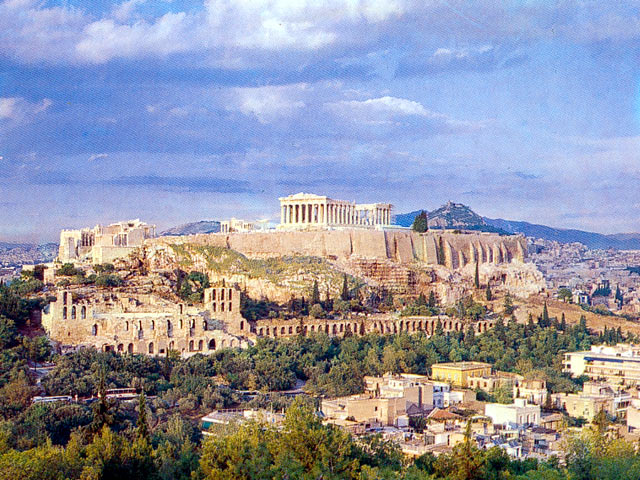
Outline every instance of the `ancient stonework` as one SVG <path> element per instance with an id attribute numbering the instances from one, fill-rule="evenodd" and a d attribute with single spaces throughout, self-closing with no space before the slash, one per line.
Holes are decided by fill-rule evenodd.
<path id="1" fill-rule="evenodd" d="M 354 256 L 371 259 L 388 259 L 403 264 L 409 264 L 418 261 L 428 265 L 442 265 L 452 269 L 458 269 L 470 264 L 481 263 L 498 264 L 514 262 L 524 262 L 526 258 L 526 239 L 522 236 L 504 236 L 488 233 L 429 232 L 422 234 L 404 230 L 366 230 L 355 229 L 333 231 L 329 230 L 309 231 L 220 234 L 204 234 L 176 237 L 161 237 L 145 241 L 145 246 L 164 245 L 186 243 L 200 245 L 209 245 L 229 248 L 249 257 L 259 258 L 300 255 L 313 256 L 334 259 L 344 259 Z"/>
<path id="2" fill-rule="evenodd" d="M 166 354 L 167 350 L 174 350 L 186 356 L 191 354 L 214 351 L 220 348 L 247 346 L 251 327 L 240 314 L 240 291 L 235 288 L 217 287 L 204 290 L 204 306 L 198 307 L 168 301 L 156 295 L 114 291 L 100 291 L 94 288 L 61 289 L 57 293 L 57 299 L 46 308 L 42 315 L 42 324 L 51 339 L 63 347 L 92 346 L 100 350 L 156 355 Z"/>

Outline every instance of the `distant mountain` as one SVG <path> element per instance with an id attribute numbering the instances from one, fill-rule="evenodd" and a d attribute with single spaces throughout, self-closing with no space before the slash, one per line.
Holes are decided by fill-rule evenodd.
<path id="1" fill-rule="evenodd" d="M 520 221 L 515 221 L 500 219 L 492 219 L 480 216 L 468 207 L 462 204 L 450 202 L 431 212 L 427 212 L 429 217 L 429 226 L 433 228 L 456 228 L 492 232 L 506 234 L 513 234 L 520 233 L 526 236 L 565 243 L 579 242 L 592 249 L 602 249 L 613 248 L 623 250 L 633 250 L 640 249 L 640 233 L 616 234 L 607 235 L 572 229 L 561 229 Z M 422 211 L 419 210 L 405 214 L 399 214 L 395 216 L 395 224 L 410 228 L 414 219 Z"/>
<path id="2" fill-rule="evenodd" d="M 521 233 L 527 236 L 566 243 L 579 242 L 591 249 L 604 249 L 613 248 L 623 250 L 635 250 L 640 249 L 640 234 L 636 233 L 626 234 L 612 234 L 608 235 L 572 229 L 560 229 L 526 222 L 484 218 L 488 224 L 506 231 L 510 233 Z"/>
<path id="3" fill-rule="evenodd" d="M 213 233 L 217 233 L 220 232 L 220 221 L 197 221 L 199 222 L 188 223 L 172 228 L 160 233 L 161 236 L 172 236 Z"/>
<path id="4" fill-rule="evenodd" d="M 429 222 L 429 227 L 437 229 L 460 229 L 482 231 L 503 234 L 508 234 L 510 233 L 487 223 L 484 218 L 476 213 L 466 205 L 452 202 L 448 203 L 431 212 L 427 211 Z M 422 211 L 420 210 L 405 214 L 400 214 L 395 216 L 395 224 L 407 227 L 411 226 L 416 216 Z"/>

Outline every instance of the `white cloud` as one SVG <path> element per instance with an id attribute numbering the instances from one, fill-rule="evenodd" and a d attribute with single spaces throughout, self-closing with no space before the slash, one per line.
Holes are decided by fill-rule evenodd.
<path id="1" fill-rule="evenodd" d="M 101 153 L 97 154 L 92 154 L 88 159 L 90 162 L 101 159 L 108 158 L 109 155 L 105 153 Z"/>
<path id="2" fill-rule="evenodd" d="M 11 120 L 16 122 L 29 121 L 36 115 L 45 111 L 52 105 L 52 100 L 45 98 L 36 103 L 32 103 L 21 97 L 0 97 L 0 120 Z"/>
<path id="3" fill-rule="evenodd" d="M 368 123 L 391 123 L 395 117 L 411 116 L 424 117 L 435 119 L 447 120 L 446 116 L 426 109 L 421 103 L 407 99 L 388 96 L 364 100 L 348 100 L 329 103 L 325 104 L 328 109 L 341 116 L 356 121 L 362 121 Z"/>
<path id="4" fill-rule="evenodd" d="M 243 88 L 233 89 L 227 103 L 227 110 L 232 111 L 238 111 L 247 116 L 252 116 L 262 123 L 268 123 L 278 119 L 290 117 L 306 106 L 304 98 L 311 90 L 306 84 L 293 84 L 295 85 L 277 86 L 270 86 L 251 88 Z"/>
<path id="5" fill-rule="evenodd" d="M 143 55 L 155 55 L 164 56 L 175 53 L 188 51 L 193 48 L 190 31 L 192 18 L 183 12 L 178 13 L 167 13 L 152 23 L 141 21 L 131 25 L 118 24 L 111 19 L 103 19 L 89 24 L 84 28 L 82 38 L 75 47 L 75 51 L 79 59 L 93 63 L 103 63 L 115 58 L 131 58 Z"/>
<path id="6" fill-rule="evenodd" d="M 125 22 L 129 20 L 135 11 L 138 5 L 144 4 L 146 0 L 127 0 L 115 6 L 113 10 L 113 17 L 120 22 Z"/>

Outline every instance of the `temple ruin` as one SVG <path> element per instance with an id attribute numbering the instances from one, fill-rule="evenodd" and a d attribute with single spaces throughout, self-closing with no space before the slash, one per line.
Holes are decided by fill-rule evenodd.
<path id="1" fill-rule="evenodd" d="M 125 257 L 136 248 L 141 246 L 145 240 L 156 236 L 156 225 L 149 225 L 138 219 L 111 224 L 107 226 L 98 225 L 92 228 L 87 228 L 76 230 L 61 230 L 58 259 L 61 263 L 72 262 L 81 262 L 86 261 L 96 264 L 111 262 L 115 259 Z"/>
<path id="2" fill-rule="evenodd" d="M 292 230 L 340 228 L 382 228 L 391 224 L 391 215 L 392 205 L 383 203 L 363 204 L 341 200 L 337 200 L 314 194 L 300 193 L 280 198 L 281 214 L 279 229 L 284 230 Z"/>

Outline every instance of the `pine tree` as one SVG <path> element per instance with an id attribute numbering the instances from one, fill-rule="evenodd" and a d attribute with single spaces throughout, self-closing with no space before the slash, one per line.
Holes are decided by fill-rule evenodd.
<path id="1" fill-rule="evenodd" d="M 560 330 L 564 332 L 566 331 L 567 327 L 567 325 L 564 312 L 562 312 L 560 327 Z"/>
<path id="2" fill-rule="evenodd" d="M 347 301 L 350 299 L 350 295 L 348 285 L 347 275 L 345 274 L 344 273 L 343 280 L 343 284 L 341 293 L 340 297 L 342 301 Z"/>
<path id="3" fill-rule="evenodd" d="M 491 289 L 489 284 L 488 282 L 485 293 L 487 302 L 488 301 L 492 301 L 493 298 L 492 295 Z"/>
<path id="4" fill-rule="evenodd" d="M 143 389 L 139 396 L 138 406 L 139 412 L 137 423 L 136 434 L 137 438 L 149 440 L 150 433 L 149 428 L 147 417 L 146 404 L 146 398 Z"/>

